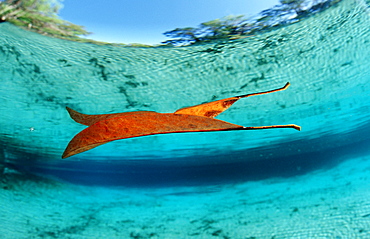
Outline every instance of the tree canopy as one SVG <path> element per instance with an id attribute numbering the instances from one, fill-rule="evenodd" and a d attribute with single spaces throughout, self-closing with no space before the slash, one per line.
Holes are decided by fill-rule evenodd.
<path id="1" fill-rule="evenodd" d="M 83 27 L 61 19 L 58 15 L 59 11 L 62 7 L 61 0 L 0 0 L 0 22 L 6 21 L 19 26 L 24 27 L 42 34 L 61 38 L 74 40 L 79 39 L 79 36 L 90 34 Z"/>
<path id="2" fill-rule="evenodd" d="M 299 21 L 305 17 L 324 10 L 333 5 L 341 1 L 342 0 L 280 0 L 280 4 L 263 11 L 256 16 L 248 18 L 243 15 L 233 16 L 233 15 L 222 18 L 209 21 L 201 24 L 197 27 L 193 27 L 177 28 L 163 33 L 166 37 L 173 38 L 162 43 L 164 44 L 177 46 L 195 44 L 193 43 L 205 42 L 213 40 L 232 39 L 244 37 L 250 35 L 279 26 Z"/>
<path id="3" fill-rule="evenodd" d="M 215 40 L 224 40 L 242 38 L 263 31 L 268 30 L 283 25 L 296 22 L 315 13 L 320 12 L 341 1 L 342 0 L 280 0 L 280 4 L 263 11 L 256 16 L 247 18 L 245 15 L 229 16 L 202 23 L 197 27 L 190 27 L 178 28 L 162 33 L 171 39 L 161 43 L 164 45 L 173 46 L 178 46 L 187 45 Z M 0 0 L 0 22 L 6 21 L 11 23 L 45 35 L 76 41 L 91 42 L 99 44 L 108 44 L 79 37 L 90 34 L 83 27 L 61 19 L 58 14 L 62 7 L 61 0 Z M 112 44 L 121 46 L 148 47 L 148 45 L 138 44 Z"/>

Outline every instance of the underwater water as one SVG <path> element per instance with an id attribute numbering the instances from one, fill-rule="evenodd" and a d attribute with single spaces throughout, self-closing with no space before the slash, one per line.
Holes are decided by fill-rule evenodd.
<path id="1" fill-rule="evenodd" d="M 7 23 L 0 23 L 0 167 L 2 171 L 0 193 L 0 238 L 369 238 L 370 232 L 370 79 L 370 5 L 367 1 L 344 0 L 334 7 L 296 23 L 242 39 L 179 47 L 129 48 L 78 43 L 47 37 L 23 30 Z M 284 91 L 242 99 L 216 118 L 244 126 L 295 124 L 302 126 L 301 132 L 289 129 L 170 134 L 148 136 L 115 141 L 66 159 L 60 157 L 73 136 L 87 127 L 75 122 L 69 117 L 66 106 L 86 114 L 102 114 L 146 110 L 170 114 L 180 108 L 234 96 L 275 89 L 284 86 L 287 81 L 292 85 Z"/>

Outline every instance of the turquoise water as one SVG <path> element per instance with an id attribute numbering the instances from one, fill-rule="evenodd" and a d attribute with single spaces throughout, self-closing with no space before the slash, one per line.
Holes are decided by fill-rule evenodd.
<path id="1" fill-rule="evenodd" d="M 78 43 L 50 38 L 23 30 L 6 23 L 0 24 L 0 123 L 0 157 L 3 170 L 0 199 L 1 235 L 5 238 L 147 238 L 365 238 L 370 231 L 369 171 L 370 163 L 370 87 L 368 83 L 370 76 L 370 11 L 367 1 L 346 0 L 331 8 L 297 23 L 242 39 L 182 47 L 126 48 Z M 60 159 L 64 149 L 73 136 L 86 127 L 73 122 L 65 109 L 66 105 L 85 114 L 101 114 L 145 110 L 167 113 L 185 107 L 224 98 L 282 87 L 288 81 L 292 85 L 285 91 L 240 100 L 216 118 L 233 123 L 248 126 L 283 124 L 296 124 L 302 126 L 302 132 L 289 129 L 157 135 L 116 141 L 66 159 Z"/>

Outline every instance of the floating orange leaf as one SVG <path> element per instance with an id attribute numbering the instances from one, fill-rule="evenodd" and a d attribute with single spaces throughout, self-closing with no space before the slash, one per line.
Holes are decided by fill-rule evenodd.
<path id="1" fill-rule="evenodd" d="M 278 89 L 262 92 L 249 94 L 238 96 L 228 98 L 215 101 L 193 106 L 182 108 L 176 111 L 175 114 L 182 114 L 195 115 L 209 117 L 213 118 L 229 108 L 230 106 L 240 99 L 252 96 L 265 94 L 284 90 L 290 86 L 290 85 L 289 81 L 284 87 Z"/>
<path id="2" fill-rule="evenodd" d="M 79 133 L 71 140 L 61 158 L 66 158 L 91 149 L 108 142 L 116 140 L 156 134 L 191 132 L 223 131 L 238 130 L 250 130 L 276 128 L 293 128 L 300 131 L 299 126 L 293 124 L 287 125 L 280 125 L 253 127 L 246 127 L 219 120 L 213 118 L 228 108 L 239 99 L 255 95 L 259 95 L 284 90 L 289 86 L 288 82 L 283 88 L 257 93 L 228 98 L 195 106 L 183 108 L 178 110 L 174 113 L 158 113 L 151 111 L 142 111 L 122 113 L 95 115 L 86 115 L 73 110 L 67 107 L 67 109 L 72 119 L 79 123 L 90 126 Z"/>

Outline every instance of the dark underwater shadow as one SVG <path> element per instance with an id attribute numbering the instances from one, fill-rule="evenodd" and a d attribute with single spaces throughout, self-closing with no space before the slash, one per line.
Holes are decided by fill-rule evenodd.
<path id="1" fill-rule="evenodd" d="M 248 181 L 254 181 L 272 178 L 287 178 L 307 174 L 315 171 L 328 169 L 336 166 L 343 161 L 363 155 L 370 154 L 370 139 L 360 141 L 343 146 L 330 148 L 283 157 L 273 157 L 265 159 L 241 162 L 225 163 L 220 163 L 192 166 L 169 164 L 162 162 L 149 162 L 137 164 L 130 162 L 120 161 L 116 163 L 105 163 L 101 161 L 86 161 L 82 162 L 76 161 L 65 161 L 51 167 L 46 164 L 35 163 L 35 162 L 21 165 L 7 164 L 6 166 L 30 176 L 30 180 L 37 179 L 32 175 L 40 175 L 78 185 L 124 187 L 161 187 L 184 186 L 199 186 L 221 184 L 240 183 Z M 304 141 L 294 143 L 297 145 L 309 145 L 309 147 L 313 147 L 329 140 L 325 138 L 308 143 Z M 227 157 L 242 157 L 239 151 L 238 155 L 228 154 Z M 198 160 L 210 160 L 203 157 Z M 281 145 L 282 151 L 285 145 Z M 247 150 L 244 154 L 248 154 Z M 216 157 L 211 155 L 208 157 Z"/>

